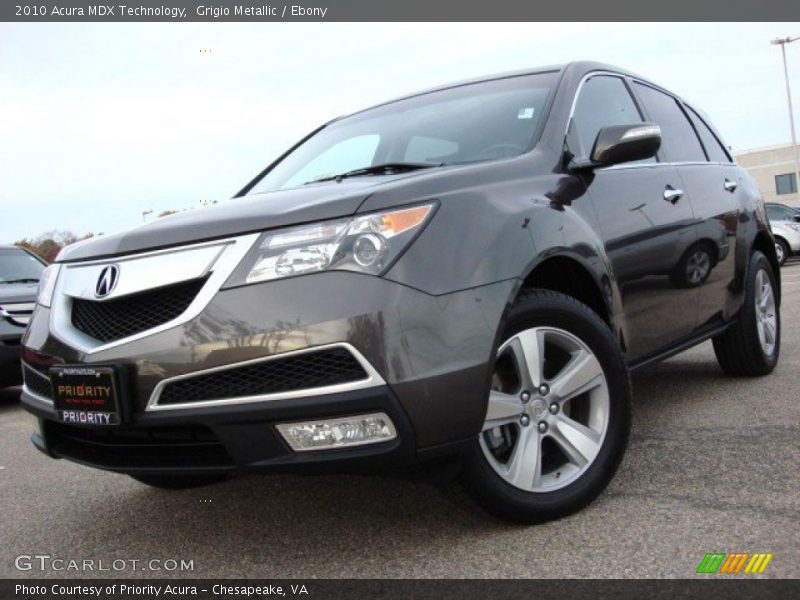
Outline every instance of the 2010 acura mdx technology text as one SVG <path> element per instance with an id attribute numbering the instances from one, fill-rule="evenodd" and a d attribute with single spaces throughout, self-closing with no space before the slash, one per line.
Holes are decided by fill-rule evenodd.
<path id="1" fill-rule="evenodd" d="M 778 361 L 780 282 L 775 247 L 759 192 L 700 111 L 649 81 L 613 67 L 592 63 L 573 64 L 455 84 L 400 99 L 328 123 L 308 136 L 263 171 L 229 203 L 168 217 L 123 234 L 106 236 L 68 247 L 47 270 L 23 348 L 24 406 L 38 418 L 33 443 L 48 455 L 123 473 L 154 486 L 189 487 L 237 472 L 393 470 L 420 464 L 459 465 L 459 481 L 486 510 L 512 521 L 535 522 L 564 516 L 586 505 L 606 487 L 622 458 L 631 425 L 630 371 L 711 338 L 721 368 L 730 375 L 767 375 Z"/>

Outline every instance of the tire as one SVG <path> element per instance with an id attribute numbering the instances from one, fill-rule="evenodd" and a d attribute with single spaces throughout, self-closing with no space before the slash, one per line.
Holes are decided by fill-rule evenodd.
<path id="1" fill-rule="evenodd" d="M 777 237 L 775 239 L 775 248 L 779 266 L 783 266 L 786 261 L 791 254 L 791 250 L 787 242 L 781 238 Z"/>
<path id="2" fill-rule="evenodd" d="M 467 493 L 486 511 L 508 521 L 525 524 L 538 523 L 567 516 L 586 506 L 603 491 L 614 475 L 626 448 L 631 424 L 631 386 L 620 347 L 605 322 L 585 305 L 571 297 L 553 291 L 537 289 L 523 292 L 509 311 L 496 361 L 486 420 L 470 452 L 465 457 L 460 480 Z M 523 349 L 539 344 L 547 350 L 541 369 L 540 387 L 532 379 L 538 375 L 520 376 L 517 372 L 518 386 L 512 381 L 520 357 L 534 354 Z M 502 419 L 511 419 L 505 424 L 496 426 L 497 406 L 509 408 L 509 414 L 503 413 Z M 528 421 L 513 415 L 517 396 Z M 538 449 L 539 461 L 528 460 L 528 448 Z M 577 431 L 589 433 L 577 441 L 566 434 Z M 571 381 L 580 393 L 570 397 L 567 381 Z M 525 475 L 525 464 L 536 465 L 530 478 Z M 514 442 L 508 448 L 494 443 L 508 438 Z M 525 378 L 532 391 L 525 401 Z M 569 380 L 561 376 L 574 370 L 577 376 Z M 538 361 L 524 359 L 523 363 L 532 364 Z M 508 366 L 509 359 L 515 366 L 512 370 Z M 548 429 L 542 432 L 542 422 Z M 501 464 L 507 453 L 507 463 Z"/>
<path id="3" fill-rule="evenodd" d="M 724 332 L 713 339 L 714 350 L 719 364 L 725 373 L 731 376 L 762 376 L 771 373 L 778 362 L 780 351 L 780 317 L 779 304 L 776 294 L 775 274 L 769 261 L 763 253 L 755 251 L 751 257 L 745 280 L 745 296 L 744 303 L 733 325 Z M 772 301 L 763 309 L 763 284 L 768 282 Z M 769 323 L 773 323 L 772 344 L 768 344 L 770 336 L 766 334 L 764 342 L 761 337 L 765 333 Z M 757 310 L 756 304 L 757 298 L 762 300 Z"/>
<path id="4" fill-rule="evenodd" d="M 0 371 L 0 389 L 21 385 L 23 381 L 21 370 L 19 363 L 11 364 L 4 365 Z"/>
<path id="5" fill-rule="evenodd" d="M 715 265 L 714 251 L 709 244 L 701 242 L 692 246 L 684 252 L 680 260 L 670 275 L 670 280 L 674 286 L 682 288 L 691 288 L 700 286 L 706 281 L 711 271 Z"/>
<path id="6" fill-rule="evenodd" d="M 130 475 L 134 480 L 152 487 L 170 490 L 183 490 L 210 485 L 227 479 L 227 475 L 179 475 L 175 476 L 163 475 Z"/>

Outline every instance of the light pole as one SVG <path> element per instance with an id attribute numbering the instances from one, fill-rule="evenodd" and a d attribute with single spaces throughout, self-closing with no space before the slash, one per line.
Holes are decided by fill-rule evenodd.
<path id="1" fill-rule="evenodd" d="M 145 220 L 146 222 L 146 215 L 152 214 L 153 213 L 153 209 L 149 209 L 142 212 L 143 223 Z"/>
<path id="2" fill-rule="evenodd" d="M 797 143 L 795 131 L 794 118 L 791 95 L 787 64 L 785 48 L 788 43 L 800 40 L 800 37 L 787 37 L 783 38 L 778 38 L 771 41 L 772 45 L 780 45 L 782 54 L 788 105 L 789 113 L 792 148 L 794 163 L 795 187 L 796 192 L 800 192 L 800 161 L 798 157 Z"/>

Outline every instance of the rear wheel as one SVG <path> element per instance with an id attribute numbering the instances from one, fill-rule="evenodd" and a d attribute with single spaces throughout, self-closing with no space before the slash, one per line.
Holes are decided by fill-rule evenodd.
<path id="1" fill-rule="evenodd" d="M 153 487 L 172 490 L 182 490 L 205 486 L 222 481 L 228 477 L 224 475 L 180 475 L 176 476 L 160 475 L 131 475 L 132 478 L 137 481 Z"/>
<path id="2" fill-rule="evenodd" d="M 513 307 L 497 354 L 485 421 L 472 452 L 466 461 L 463 477 L 467 489 L 484 509 L 502 518 L 519 523 L 534 523 L 562 517 L 582 508 L 601 493 L 613 476 L 625 450 L 630 427 L 631 397 L 629 380 L 620 349 L 607 325 L 587 307 L 569 296 L 546 290 L 534 290 L 523 295 Z"/>
<path id="3" fill-rule="evenodd" d="M 719 364 L 726 373 L 733 376 L 757 376 L 769 374 L 776 366 L 780 351 L 780 315 L 776 293 L 775 277 L 770 262 L 763 253 L 756 251 L 752 255 L 745 280 L 745 301 L 734 324 L 722 334 L 713 339 L 714 350 Z"/>

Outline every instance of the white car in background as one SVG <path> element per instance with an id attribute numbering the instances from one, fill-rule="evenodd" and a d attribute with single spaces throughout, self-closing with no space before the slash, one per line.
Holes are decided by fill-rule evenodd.
<path id="1" fill-rule="evenodd" d="M 777 257 L 780 265 L 783 265 L 787 258 L 794 254 L 800 253 L 800 210 L 786 205 L 775 203 L 766 203 L 766 210 L 775 241 Z"/>

